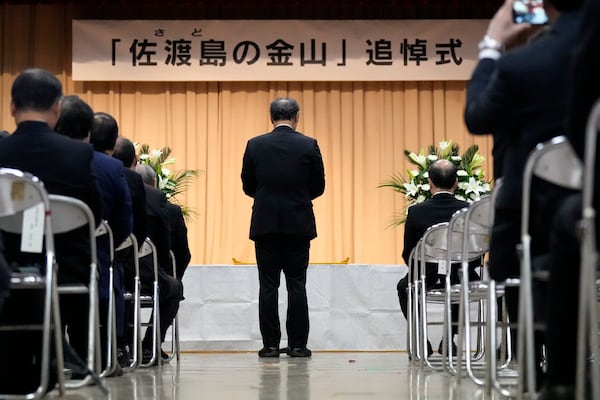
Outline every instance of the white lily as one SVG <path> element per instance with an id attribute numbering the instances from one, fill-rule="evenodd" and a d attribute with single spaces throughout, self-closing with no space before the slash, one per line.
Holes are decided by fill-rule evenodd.
<path id="1" fill-rule="evenodd" d="M 414 182 L 410 181 L 412 182 L 407 182 L 403 183 L 403 187 L 405 188 L 406 192 L 406 197 L 413 197 L 417 194 L 418 190 L 418 187 Z"/>
<path id="2" fill-rule="evenodd" d="M 468 176 L 468 174 L 466 170 L 458 170 L 457 173 L 458 176 Z"/>
<path id="3" fill-rule="evenodd" d="M 150 154 L 150 158 L 153 163 L 155 163 L 157 162 L 159 157 L 162 155 L 162 151 L 154 149 L 155 150 L 151 150 Z"/>
<path id="4" fill-rule="evenodd" d="M 426 164 L 426 156 L 423 154 L 417 154 L 413 152 L 410 152 L 408 156 L 411 160 L 419 165 L 424 168 L 425 168 Z"/>

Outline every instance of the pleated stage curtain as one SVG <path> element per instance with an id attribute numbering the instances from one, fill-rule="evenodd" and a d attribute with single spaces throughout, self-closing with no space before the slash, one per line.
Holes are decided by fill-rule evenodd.
<path id="1" fill-rule="evenodd" d="M 271 130 L 268 112 L 269 103 L 274 97 L 287 96 L 296 98 L 300 102 L 301 116 L 298 130 L 317 139 L 323 155 L 326 172 L 326 192 L 314 202 L 319 237 L 312 242 L 311 262 L 326 263 L 349 258 L 350 263 L 402 264 L 403 228 L 388 228 L 395 213 L 405 207 L 403 196 L 378 186 L 393 174 L 411 168 L 403 156 L 403 149 L 417 151 L 445 139 L 453 139 L 463 150 L 473 143 L 479 144 L 481 153 L 487 158 L 486 175 L 491 177 L 491 138 L 468 135 L 463 120 L 466 82 L 82 82 L 71 80 L 71 20 L 84 12 L 68 5 L 1 5 L 1 30 L 0 129 L 13 130 L 15 126 L 10 113 L 10 85 L 21 69 L 34 66 L 49 69 L 63 81 L 65 94 L 78 94 L 97 111 L 109 112 L 119 121 L 121 135 L 154 148 L 170 146 L 177 161 L 175 169 L 194 169 L 199 171 L 198 177 L 180 201 L 195 212 L 187 222 L 192 254 L 192 264 L 229 264 L 231 259 L 254 262 L 254 247 L 248 236 L 252 200 L 242 193 L 240 176 L 242 157 L 247 139 Z"/>

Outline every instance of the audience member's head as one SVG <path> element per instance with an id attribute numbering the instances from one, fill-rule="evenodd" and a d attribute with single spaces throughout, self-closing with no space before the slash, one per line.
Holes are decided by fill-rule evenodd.
<path id="1" fill-rule="evenodd" d="M 89 140 L 94 114 L 92 108 L 85 102 L 77 96 L 72 95 L 63 97 L 60 103 L 60 116 L 54 131 L 74 139 L 87 141 Z"/>
<path id="2" fill-rule="evenodd" d="M 137 173 L 141 175 L 142 179 L 143 182 L 148 185 L 155 187 L 156 185 L 156 174 L 154 170 L 149 165 L 145 164 L 138 164 L 135 169 Z"/>
<path id="3" fill-rule="evenodd" d="M 135 147 L 133 143 L 128 139 L 123 137 L 118 137 L 116 141 L 112 156 L 115 158 L 120 160 L 126 168 L 132 168 L 136 166 L 137 160 Z"/>
<path id="4" fill-rule="evenodd" d="M 17 123 L 30 120 L 46 122 L 53 129 L 59 116 L 59 101 L 62 96 L 62 86 L 60 82 L 53 74 L 46 70 L 34 68 L 36 69 L 27 69 L 20 73 L 14 81 L 11 90 L 11 112 Z"/>
<path id="5" fill-rule="evenodd" d="M 453 191 L 457 182 L 457 170 L 454 164 L 448 160 L 442 159 L 436 161 L 430 165 L 428 172 L 430 184 L 433 193 L 434 187 L 440 190 Z"/>
<path id="6" fill-rule="evenodd" d="M 297 116 L 300 110 L 299 106 L 296 100 L 291 98 L 276 98 L 271 102 L 270 107 L 270 112 L 271 122 L 274 123 L 278 121 L 297 121 Z"/>
<path id="7" fill-rule="evenodd" d="M 103 112 L 95 112 L 91 130 L 90 141 L 96 151 L 111 154 L 114 148 L 118 136 L 119 130 L 117 122 L 111 115 Z"/>

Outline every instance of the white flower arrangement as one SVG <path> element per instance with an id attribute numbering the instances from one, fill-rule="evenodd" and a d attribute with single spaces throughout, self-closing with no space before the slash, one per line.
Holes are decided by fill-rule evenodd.
<path id="1" fill-rule="evenodd" d="M 182 208 L 184 215 L 189 215 L 191 210 L 179 203 L 176 196 L 184 191 L 197 175 L 199 173 L 195 170 L 187 170 L 173 171 L 169 166 L 174 165 L 176 161 L 175 157 L 170 157 L 172 150 L 168 146 L 161 149 L 150 149 L 147 144 L 135 145 L 138 153 L 138 163 L 151 166 L 156 173 L 157 177 L 157 187 L 164 193 L 168 200 L 173 200 L 179 204 Z"/>
<path id="2" fill-rule="evenodd" d="M 427 151 L 421 150 L 418 154 L 405 149 L 404 153 L 410 163 L 416 166 L 416 170 L 407 170 L 407 178 L 396 174 L 378 187 L 389 187 L 405 196 L 408 201 L 408 207 L 426 200 L 431 197 L 430 187 L 428 181 L 428 167 L 438 159 L 446 159 L 452 162 L 457 168 L 458 186 L 455 192 L 455 198 L 471 203 L 492 190 L 490 184 L 485 178 L 483 169 L 484 157 L 478 153 L 478 145 L 472 145 L 461 155 L 459 155 L 459 146 L 450 140 L 440 142 L 438 146 L 430 145 Z M 406 211 L 395 218 L 393 225 L 398 225 L 404 223 L 406 219 Z"/>

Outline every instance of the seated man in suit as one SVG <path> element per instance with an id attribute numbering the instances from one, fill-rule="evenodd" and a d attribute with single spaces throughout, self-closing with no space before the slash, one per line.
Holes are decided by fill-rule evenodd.
<path id="1" fill-rule="evenodd" d="M 181 281 L 189 263 L 191 258 L 187 234 L 187 228 L 181 207 L 178 205 L 167 201 L 166 206 L 167 215 L 170 226 L 171 249 L 175 257 L 176 269 L 176 278 Z"/>
<path id="2" fill-rule="evenodd" d="M 17 125 L 16 131 L 0 141 L 0 167 L 10 167 L 31 173 L 41 179 L 48 193 L 70 196 L 84 201 L 90 208 L 97 222 L 101 221 L 102 200 L 93 166 L 93 148 L 89 144 L 72 140 L 53 131 L 59 117 L 62 84 L 51 72 L 40 69 L 26 69 L 16 78 L 11 89 L 11 112 Z M 88 227 L 82 227 L 77 230 L 54 236 L 59 283 L 90 283 L 90 248 Z M 26 376 L 36 376 L 35 367 L 39 372 L 39 355 L 33 349 L 34 340 L 27 336 L 30 332 L 21 332 L 11 339 L 0 338 L 0 342 L 12 345 L 3 347 L 0 363 L 0 384 L 18 384 Z M 61 322 L 69 326 L 70 343 L 82 359 L 87 357 L 88 295 L 70 295 L 69 301 L 61 301 Z M 4 239 L 6 260 L 19 266 L 24 265 L 44 267 L 43 255 L 39 253 L 21 252 L 20 236 L 5 234 Z M 17 314 L 23 314 L 32 299 L 14 294 L 8 300 L 18 307 Z M 3 312 L 9 312 L 8 301 Z M 17 373 L 19 378 L 10 378 Z"/>
<path id="3" fill-rule="evenodd" d="M 408 210 L 405 226 L 404 239 L 403 257 L 407 264 L 410 265 L 410 254 L 427 229 L 434 224 L 449 221 L 455 212 L 469 206 L 467 202 L 459 200 L 454 197 L 454 191 L 457 185 L 457 169 L 449 160 L 437 160 L 428 168 L 430 190 L 432 194 L 431 198 L 421 203 L 411 206 Z M 444 275 L 438 275 L 438 265 L 433 263 L 426 263 L 426 288 L 442 287 Z M 401 309 L 405 317 L 407 316 L 407 300 L 408 274 L 397 283 L 398 295 Z M 479 262 L 472 262 L 469 266 L 470 279 L 479 279 L 474 270 L 479 266 Z M 452 267 L 451 279 L 454 283 L 458 283 L 458 265 Z M 452 319 L 456 322 L 458 314 L 458 306 L 452 305 Z M 428 352 L 430 356 L 433 352 L 431 345 L 428 340 Z M 442 353 L 442 341 L 437 352 Z M 454 326 L 452 332 L 456 332 Z"/>
<path id="4" fill-rule="evenodd" d="M 146 209 L 148 228 L 148 236 L 156 246 L 159 266 L 158 270 L 159 290 L 160 325 L 160 336 L 161 344 L 165 339 L 166 332 L 171 325 L 179 309 L 179 303 L 183 298 L 183 288 L 181 282 L 172 275 L 172 266 L 169 254 L 171 248 L 170 227 L 166 209 L 167 205 L 166 197 L 156 186 L 156 173 L 149 165 L 137 165 L 136 170 L 142 177 L 146 192 Z M 152 272 L 152 267 L 148 256 L 140 261 L 140 280 L 142 284 L 142 290 L 148 291 L 152 286 L 153 277 Z M 150 330 L 147 330 L 142 343 L 144 351 L 144 361 L 146 362 L 150 359 L 152 338 Z M 161 356 L 164 360 L 168 356 L 161 351 Z"/>
<path id="5" fill-rule="evenodd" d="M 108 222 L 113 234 L 115 248 L 132 232 L 132 214 L 130 194 L 123 173 L 121 163 L 105 153 L 111 151 L 118 134 L 118 127 L 116 121 L 109 115 L 102 113 L 95 114 L 89 105 L 76 96 L 65 96 L 61 101 L 61 114 L 55 130 L 73 139 L 92 143 L 95 149 L 93 159 L 94 168 L 98 178 L 103 200 L 102 219 Z M 108 237 L 104 235 L 97 239 L 97 254 L 99 270 L 99 293 L 100 315 L 102 339 L 101 343 L 103 347 L 102 355 L 103 365 L 106 361 L 106 340 L 107 329 L 109 288 L 110 250 Z M 122 267 L 116 259 L 113 264 L 114 278 L 115 301 L 117 313 L 117 335 L 122 341 L 124 316 L 123 299 Z M 107 144 L 100 147 L 95 147 L 99 137 Z"/>

